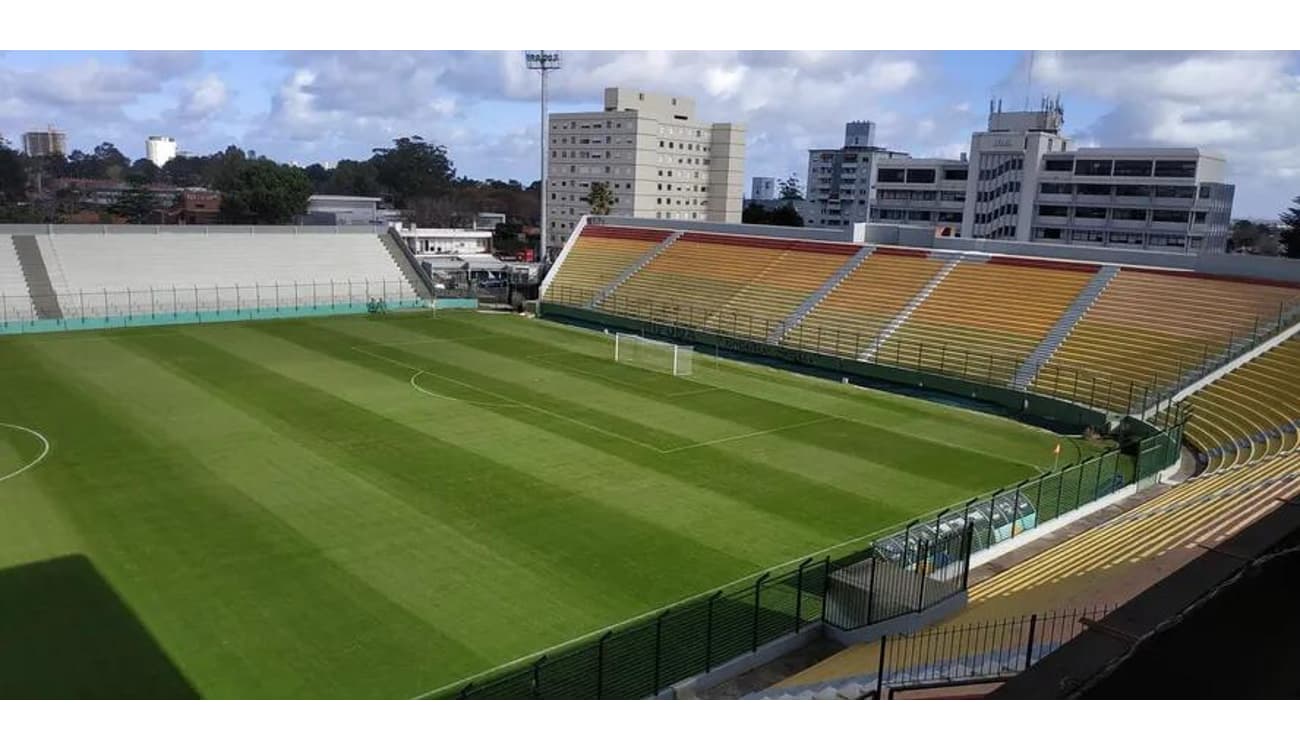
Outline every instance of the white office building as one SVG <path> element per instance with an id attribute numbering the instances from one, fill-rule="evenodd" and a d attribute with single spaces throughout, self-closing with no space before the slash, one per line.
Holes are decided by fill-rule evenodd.
<path id="1" fill-rule="evenodd" d="M 1074 148 L 1062 131 L 1064 116 L 1058 100 L 1043 100 L 1038 110 L 1006 112 L 991 102 L 987 131 L 972 133 L 969 159 L 923 159 L 873 145 L 874 127 L 869 121 L 848 123 L 843 148 L 810 150 L 807 201 L 800 209 L 808 226 L 821 227 L 870 222 L 932 226 L 941 234 L 973 238 L 1088 245 L 1192 253 L 1225 251 L 1235 187 L 1226 183 L 1226 160 L 1196 148 Z"/>
<path id="2" fill-rule="evenodd" d="M 146 141 L 146 159 L 160 168 L 177 156 L 177 144 L 174 138 L 166 136 L 149 136 Z"/>
<path id="3" fill-rule="evenodd" d="M 693 99 L 622 88 L 607 88 L 603 112 L 551 114 L 549 125 L 549 169 L 547 191 L 547 243 L 551 252 L 562 246 L 582 215 L 591 212 L 586 200 L 594 182 L 608 183 L 613 197 L 612 216 L 738 223 L 741 219 L 746 131 L 743 124 L 697 122 Z"/>

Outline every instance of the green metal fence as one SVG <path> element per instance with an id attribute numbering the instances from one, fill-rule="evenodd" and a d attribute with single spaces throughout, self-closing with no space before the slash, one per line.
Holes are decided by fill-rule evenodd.
<path id="1" fill-rule="evenodd" d="M 481 699 L 527 698 L 641 698 L 651 696 L 680 681 L 709 672 L 738 657 L 757 652 L 762 646 L 820 623 L 848 631 L 922 611 L 966 590 L 971 554 L 1006 541 L 1137 481 L 1150 480 L 1177 458 L 1181 423 L 1142 439 L 1136 458 L 1114 449 L 1010 487 L 972 499 L 931 516 L 893 527 L 830 552 L 751 577 L 738 584 L 688 600 L 583 642 L 467 680 L 430 697 Z"/>

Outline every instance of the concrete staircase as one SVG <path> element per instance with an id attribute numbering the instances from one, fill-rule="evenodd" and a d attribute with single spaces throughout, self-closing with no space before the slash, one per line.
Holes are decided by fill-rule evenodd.
<path id="1" fill-rule="evenodd" d="M 860 266 L 877 248 L 873 245 L 864 245 L 852 256 L 811 295 L 780 324 L 767 339 L 767 344 L 777 344 L 787 331 L 794 329 L 806 315 L 842 282 L 846 277 Z"/>
<path id="2" fill-rule="evenodd" d="M 910 316 L 930 295 L 934 290 L 955 268 L 963 259 L 959 256 L 953 258 L 940 268 L 927 283 L 890 322 L 877 336 L 870 346 L 857 358 L 862 361 L 870 361 L 887 341 L 907 320 Z"/>
<path id="3" fill-rule="evenodd" d="M 646 266 L 656 257 L 665 251 L 683 235 L 683 231 L 675 231 L 657 245 L 653 247 L 631 264 L 613 281 L 598 292 L 585 307 L 592 308 L 596 307 L 611 295 L 615 290 L 629 279 L 634 274 Z"/>
<path id="4" fill-rule="evenodd" d="M 31 235 L 12 235 L 12 242 L 30 294 L 37 319 L 61 319 L 63 315 L 55 290 L 48 273 L 35 236 Z"/>
<path id="5" fill-rule="evenodd" d="M 1020 366 L 1013 377 L 1012 386 L 1019 388 L 1027 388 L 1042 368 L 1047 363 L 1076 324 L 1092 305 L 1120 270 L 1119 266 L 1107 265 L 1102 267 L 1079 293 L 1075 299 L 1036 348 Z"/>
<path id="6" fill-rule="evenodd" d="M 428 283 L 415 267 L 413 259 L 400 243 L 403 241 L 389 232 L 379 234 L 379 239 L 405 278 L 420 298 L 431 302 L 434 298 L 433 290 Z"/>

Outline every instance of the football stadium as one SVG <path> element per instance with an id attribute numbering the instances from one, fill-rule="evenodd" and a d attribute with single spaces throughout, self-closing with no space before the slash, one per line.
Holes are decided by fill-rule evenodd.
<path id="1" fill-rule="evenodd" d="M 1147 595 L 1233 544 L 1236 567 L 1183 592 L 1188 602 L 1268 552 L 1293 528 L 1240 540 L 1289 512 L 1299 488 L 1300 273 L 1270 258 L 1229 267 L 1219 258 L 951 239 L 872 224 L 841 231 L 590 216 L 581 219 L 524 313 L 474 309 L 473 300 L 444 298 L 396 232 L 355 227 L 171 227 L 6 225 L 0 254 L 0 601 L 25 603 L 0 617 L 0 697 L 407 698 L 882 698 L 932 690 L 989 692 L 1056 668 L 1081 678 L 1104 667 L 1069 657 L 1089 638 L 1129 645 L 1163 621 Z"/>

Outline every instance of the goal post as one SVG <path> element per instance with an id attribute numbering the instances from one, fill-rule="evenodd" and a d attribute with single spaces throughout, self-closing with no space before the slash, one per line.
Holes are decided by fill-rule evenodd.
<path id="1" fill-rule="evenodd" d="M 631 334 L 614 333 L 614 358 L 616 362 L 662 372 L 676 376 L 689 376 L 693 374 L 693 348 L 655 340 Z"/>

